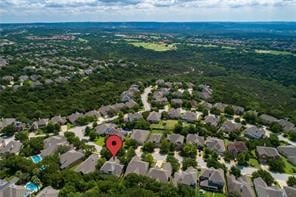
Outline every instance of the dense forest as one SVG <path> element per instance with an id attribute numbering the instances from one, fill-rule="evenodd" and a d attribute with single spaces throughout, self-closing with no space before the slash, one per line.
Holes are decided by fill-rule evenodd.
<path id="1" fill-rule="evenodd" d="M 295 28 L 295 24 L 277 23 L 255 24 L 228 23 L 173 24 L 149 23 L 145 24 L 131 23 L 100 24 L 92 23 L 64 24 L 27 24 L 3 25 L 0 34 L 0 39 L 13 41 L 13 45 L 1 45 L 0 49 L 2 58 L 9 59 L 9 64 L 0 70 L 0 77 L 11 75 L 15 77 L 26 74 L 23 69 L 29 65 L 36 66 L 35 59 L 46 57 L 50 59 L 56 57 L 75 58 L 79 57 L 84 58 L 85 63 L 96 60 L 103 61 L 112 60 L 115 64 L 104 66 L 104 69 L 97 70 L 86 77 L 76 76 L 61 84 L 51 84 L 33 88 L 26 84 L 16 90 L 9 86 L 0 92 L 0 116 L 7 117 L 16 117 L 22 120 L 28 120 L 34 118 L 52 116 L 58 114 L 65 115 L 77 111 L 85 111 L 118 101 L 120 93 L 126 89 L 133 82 L 155 80 L 161 78 L 169 80 L 190 81 L 197 84 L 202 82 L 211 85 L 214 91 L 214 98 L 211 102 L 222 102 L 241 105 L 249 109 L 255 109 L 260 112 L 265 112 L 278 117 L 286 117 L 296 122 L 296 72 L 295 35 L 291 33 Z M 176 45 L 176 50 L 169 50 L 160 52 L 130 45 L 131 40 L 147 43 L 163 42 Z M 29 40 L 28 36 L 42 36 L 65 35 L 75 35 L 75 40 Z M 50 79 L 53 75 L 45 72 L 44 76 Z M 2 80 L 3 84 L 7 83 Z"/>

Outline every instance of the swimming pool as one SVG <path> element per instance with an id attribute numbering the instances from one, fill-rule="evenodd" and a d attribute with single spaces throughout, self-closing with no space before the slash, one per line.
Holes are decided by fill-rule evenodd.
<path id="1" fill-rule="evenodd" d="M 37 192 L 39 190 L 39 186 L 31 182 L 29 182 L 25 185 L 25 189 L 31 193 Z"/>
<path id="2" fill-rule="evenodd" d="M 42 160 L 42 159 L 41 155 L 34 155 L 36 156 L 31 156 L 31 158 L 33 162 L 33 163 L 37 164 L 41 162 Z"/>

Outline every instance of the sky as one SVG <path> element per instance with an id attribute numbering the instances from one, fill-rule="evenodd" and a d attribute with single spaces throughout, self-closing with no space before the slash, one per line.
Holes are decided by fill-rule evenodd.
<path id="1" fill-rule="evenodd" d="M 171 22 L 217 21 L 296 21 L 296 0 L 0 0 L 0 23 L 10 23 L 51 22 L 78 22 L 95 21 L 99 22 L 122 21 L 148 21 Z"/>

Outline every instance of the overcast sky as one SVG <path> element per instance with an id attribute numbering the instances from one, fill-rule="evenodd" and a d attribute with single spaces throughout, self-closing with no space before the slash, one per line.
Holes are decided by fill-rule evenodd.
<path id="1" fill-rule="evenodd" d="M 48 22 L 93 21 L 184 21 L 296 21 L 296 0 L 0 0 L 0 22 L 4 23 L 15 22 Z"/>

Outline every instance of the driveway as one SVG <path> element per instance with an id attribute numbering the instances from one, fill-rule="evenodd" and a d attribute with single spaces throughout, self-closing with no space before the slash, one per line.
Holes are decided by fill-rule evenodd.
<path id="1" fill-rule="evenodd" d="M 152 86 L 148 86 L 150 87 L 145 88 L 143 94 L 141 94 L 141 98 L 144 108 L 145 111 L 149 111 L 151 110 L 151 106 L 149 102 L 148 101 L 148 96 L 149 94 L 152 90 Z"/>

